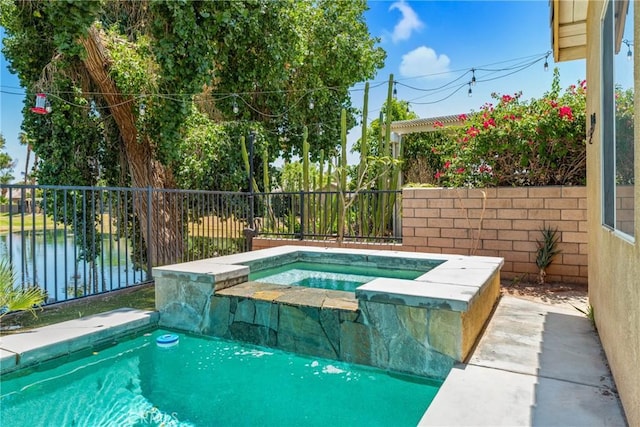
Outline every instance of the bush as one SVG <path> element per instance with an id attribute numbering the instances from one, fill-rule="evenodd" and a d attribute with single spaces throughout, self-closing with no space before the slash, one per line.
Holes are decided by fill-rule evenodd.
<path id="1" fill-rule="evenodd" d="M 523 102 L 520 93 L 509 95 L 492 94 L 497 103 L 485 103 L 478 113 L 460 116 L 460 126 L 444 128 L 408 141 L 405 150 L 407 156 L 405 174 L 416 164 L 426 164 L 435 171 L 426 183 L 451 187 L 574 185 L 584 185 L 586 178 L 585 112 L 586 94 L 586 81 L 573 85 L 560 96 L 559 75 L 556 69 L 551 92 L 547 92 L 542 98 Z"/>

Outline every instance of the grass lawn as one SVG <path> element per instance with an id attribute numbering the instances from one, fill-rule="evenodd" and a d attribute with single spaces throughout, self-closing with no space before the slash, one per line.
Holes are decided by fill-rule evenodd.
<path id="1" fill-rule="evenodd" d="M 19 232 L 23 226 L 26 231 L 37 230 L 43 230 L 45 218 L 42 213 L 36 213 L 35 215 L 31 214 L 15 214 L 11 215 L 11 224 L 14 232 Z M 7 213 L 0 213 L 0 232 L 8 232 L 9 230 L 10 215 Z M 53 227 L 53 221 L 48 220 L 47 228 Z"/>
<path id="2" fill-rule="evenodd" d="M 155 290 L 153 285 L 141 285 L 102 295 L 84 298 L 74 301 L 47 306 L 36 312 L 37 318 L 27 312 L 21 312 L 6 315 L 2 320 L 2 328 L 11 330 L 0 330 L 0 335 L 24 332 L 26 330 L 87 316 L 125 307 L 135 308 L 145 310 L 155 310 Z M 21 328 L 11 329 L 17 325 Z"/>

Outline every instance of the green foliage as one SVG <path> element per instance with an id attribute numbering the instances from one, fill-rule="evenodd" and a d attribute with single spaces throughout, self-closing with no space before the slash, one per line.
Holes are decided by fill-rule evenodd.
<path id="1" fill-rule="evenodd" d="M 521 100 L 521 94 L 506 95 L 492 94 L 497 104 L 485 103 L 477 113 L 460 117 L 460 125 L 442 129 L 438 132 L 408 141 L 406 145 L 407 170 L 411 170 L 416 162 L 422 162 L 426 167 L 436 169 L 435 173 L 427 182 L 451 187 L 462 186 L 482 187 L 489 186 L 585 185 L 586 176 L 585 113 L 586 91 L 586 81 L 573 85 L 560 96 L 559 75 L 556 69 L 551 90 L 542 97 L 528 102 Z"/>
<path id="2" fill-rule="evenodd" d="M 37 287 L 19 288 L 14 286 L 15 280 L 15 273 L 10 263 L 5 258 L 0 261 L 0 320 L 5 315 L 12 311 L 25 310 L 30 312 L 36 317 L 35 308 L 44 302 L 46 295 L 43 290 Z"/>
<path id="3" fill-rule="evenodd" d="M 279 183 L 283 192 L 297 192 L 304 188 L 303 178 L 304 176 L 304 167 L 302 162 L 298 161 L 284 163 L 282 167 L 281 175 Z M 311 182 L 319 182 L 319 171 L 315 164 L 309 164 L 309 178 Z M 318 188 L 312 188 L 312 190 L 317 190 Z"/>
<path id="4" fill-rule="evenodd" d="M 573 306 L 574 308 L 584 315 L 590 322 L 595 330 L 597 331 L 597 327 L 594 308 L 592 305 L 588 305 L 588 306 L 586 310 L 579 307 Z"/>
<path id="5" fill-rule="evenodd" d="M 83 60 L 86 54 L 78 41 L 86 36 L 89 27 L 99 30 L 107 61 L 105 65 L 116 88 L 131 107 L 139 143 L 147 145 L 152 157 L 179 174 L 184 174 L 184 159 L 196 149 L 182 142 L 186 134 L 194 135 L 192 109 L 195 97 L 200 110 L 217 122 L 238 120 L 261 123 L 266 136 L 261 142 L 273 157 L 301 154 L 303 125 L 322 130 L 309 136 L 311 158 L 316 160 L 324 147 L 326 154 L 335 152 L 339 135 L 339 110 L 348 109 L 348 125 L 355 123 L 347 89 L 355 83 L 372 77 L 383 64 L 385 53 L 370 35 L 364 21 L 365 0 L 342 1 L 324 0 L 179 1 L 167 0 L 124 2 L 113 0 L 90 1 L 2 0 L 0 4 L 0 23 L 6 30 L 3 51 L 27 92 L 46 91 L 54 111 L 65 113 L 56 117 L 31 117 L 23 129 L 36 140 L 34 149 L 41 159 L 43 177 L 73 178 L 67 184 L 100 180 L 108 184 L 128 185 L 127 153 L 121 145 L 122 131 L 111 118 L 109 106 L 87 73 Z M 88 145 L 85 139 L 90 127 L 104 140 L 97 143 L 92 134 Z M 68 163 L 72 150 L 82 151 L 76 165 Z M 221 185 L 207 184 L 207 188 L 239 186 L 235 179 Z M 233 101 L 238 101 L 240 112 L 236 117 L 232 110 Z M 230 170 L 242 166 L 239 162 L 226 164 Z M 137 113 L 141 103 L 146 107 L 144 117 Z M 65 133 L 66 139 L 54 138 L 53 132 Z M 61 110 L 64 103 L 79 112 Z M 200 133 L 212 133 L 208 122 Z M 24 101 L 28 107 L 34 102 L 31 95 Z M 196 185 L 198 180 L 188 180 L 187 186 Z M 310 99 L 314 101 L 314 109 L 308 107 Z M 185 145 L 193 151 L 182 152 Z"/>
<path id="6" fill-rule="evenodd" d="M 634 134 L 634 93 L 633 89 L 624 90 L 620 87 L 616 87 L 615 92 L 615 98 L 616 110 L 615 114 L 616 126 L 616 183 L 619 185 L 631 185 L 635 182 L 634 167 L 634 145 L 635 141 Z"/>
<path id="7" fill-rule="evenodd" d="M 239 141 L 241 136 L 248 137 L 250 130 L 255 131 L 256 135 L 254 150 L 254 176 L 261 176 L 263 164 L 261 156 L 267 144 L 264 130 L 260 123 L 239 123 L 235 122 L 217 123 L 208 118 L 205 114 L 199 112 L 194 109 L 186 121 L 183 132 L 183 138 L 178 147 L 183 156 L 176 164 L 176 179 L 179 187 L 187 189 L 221 190 L 232 191 L 248 190 L 248 184 L 247 173 L 243 161 Z"/>
<path id="8" fill-rule="evenodd" d="M 5 150 L 6 141 L 3 135 L 0 132 L 0 184 L 7 184 L 11 182 L 14 178 L 11 172 L 15 164 L 9 155 L 9 154 L 1 150 Z"/>
<path id="9" fill-rule="evenodd" d="M 558 247 L 560 237 L 559 237 L 557 228 L 548 227 L 541 230 L 542 236 L 542 241 L 537 241 L 536 265 L 539 269 L 539 283 L 544 283 L 546 274 L 546 270 L 552 262 L 556 255 L 558 255 L 561 251 Z"/>

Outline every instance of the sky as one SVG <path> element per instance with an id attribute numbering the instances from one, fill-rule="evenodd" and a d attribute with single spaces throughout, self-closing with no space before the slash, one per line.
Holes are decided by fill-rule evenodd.
<path id="1" fill-rule="evenodd" d="M 492 102 L 491 93 L 510 94 L 521 91 L 523 99 L 538 98 L 550 89 L 554 67 L 559 67 L 562 89 L 585 78 L 586 71 L 584 59 L 554 64 L 552 53 L 548 57 L 549 70 L 544 72 L 545 54 L 551 51 L 550 13 L 548 0 L 520 1 L 379 1 L 369 1 L 365 19 L 371 35 L 380 39 L 379 45 L 387 52 L 385 65 L 370 82 L 369 105 L 369 120 L 377 118 L 381 106 L 386 98 L 389 75 L 394 74 L 398 99 L 409 101 L 412 109 L 421 118 L 464 113 L 479 109 L 486 102 Z M 7 62 L 3 55 L 0 59 L 0 130 L 7 141 L 6 151 L 17 162 L 14 175 L 21 180 L 26 150 L 18 141 L 23 96 L 8 93 L 20 92 L 18 78 L 7 71 Z M 361 109 L 364 84 L 357 84 L 351 90 L 353 106 Z M 360 128 L 356 127 L 349 134 L 348 140 L 351 145 L 360 135 Z M 474 68 L 477 84 L 471 87 L 472 95 L 468 96 L 469 82 Z M 357 161 L 357 155 L 350 154 L 348 161 L 351 165 Z M 443 90 L 433 90 L 444 86 Z"/>

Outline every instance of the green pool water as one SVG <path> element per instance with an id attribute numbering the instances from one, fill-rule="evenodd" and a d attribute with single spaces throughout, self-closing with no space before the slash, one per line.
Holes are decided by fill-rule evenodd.
<path id="1" fill-rule="evenodd" d="M 0 381 L 0 418 L 2 426 L 208 426 L 392 426 L 415 426 L 436 394 L 441 383 L 419 377 L 396 375 L 372 368 L 335 361 L 309 357 L 217 339 L 209 339 L 182 334 L 176 348 L 158 348 L 154 339 L 168 331 L 158 330 L 56 366 L 46 366 L 37 371 L 6 375 Z"/>
<path id="2" fill-rule="evenodd" d="M 369 266 L 363 266 L 339 264 L 328 264 L 297 261 L 291 263 L 258 271 L 249 275 L 249 280 L 267 283 L 286 285 L 293 285 L 354 292 L 357 287 L 378 277 L 393 278 L 412 280 L 426 273 L 427 269 L 419 271 L 415 270 L 380 268 Z"/>

